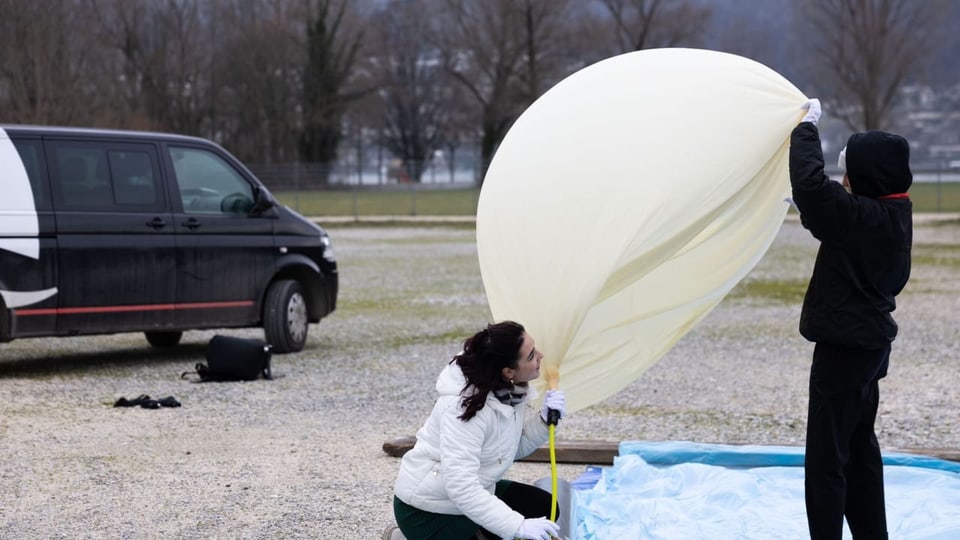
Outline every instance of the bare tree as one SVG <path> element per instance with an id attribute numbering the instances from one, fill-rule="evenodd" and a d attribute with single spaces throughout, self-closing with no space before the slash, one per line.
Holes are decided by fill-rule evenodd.
<path id="1" fill-rule="evenodd" d="M 701 39 L 707 28 L 712 11 L 710 7 L 686 0 L 600 0 L 609 15 L 617 47 L 616 53 L 621 53 L 659 47 L 671 47 L 681 45 L 693 46 Z"/>
<path id="2" fill-rule="evenodd" d="M 211 120 L 217 138 L 243 159 L 257 164 L 289 163 L 298 159 L 297 147 L 301 130 L 301 79 L 306 56 L 302 46 L 302 4 L 293 0 L 276 0 L 271 2 L 242 3 L 224 2 L 211 23 L 219 25 L 217 45 L 212 52 L 216 60 L 211 75 L 216 81 L 209 96 Z"/>
<path id="3" fill-rule="evenodd" d="M 442 115 L 440 122 L 439 144 L 444 150 L 444 157 L 448 170 L 448 177 L 452 183 L 456 176 L 458 150 L 463 146 L 471 147 L 480 139 L 480 132 L 475 116 L 472 112 L 473 104 L 466 90 L 462 85 L 448 84 L 444 86 Z M 482 172 L 474 168 L 475 175 Z"/>
<path id="4" fill-rule="evenodd" d="M 520 35 L 523 43 L 523 60 L 519 72 L 519 77 L 521 84 L 521 96 L 526 104 L 531 103 L 561 78 L 569 74 L 574 66 L 579 66 L 579 51 L 569 50 L 570 38 L 577 33 L 574 3 L 568 0 L 527 0 L 521 3 L 523 28 Z"/>
<path id="5" fill-rule="evenodd" d="M 77 0 L 67 0 L 52 2 L 25 2 L 17 0 L 0 0 L 0 121 L 45 124 L 76 124 L 90 122 L 102 100 L 98 99 L 97 92 L 99 73 L 94 72 L 95 59 L 98 53 L 94 37 L 91 13 Z"/>
<path id="6" fill-rule="evenodd" d="M 318 0 L 316 12 L 308 14 L 306 33 L 306 60 L 302 80 L 302 101 L 303 117 L 299 145 L 299 156 L 304 162 L 320 164 L 319 181 L 326 184 L 331 167 L 336 159 L 339 145 L 342 138 L 343 116 L 350 104 L 369 92 L 369 88 L 359 89 L 354 86 L 359 53 L 364 36 L 363 30 L 356 25 L 351 25 L 347 12 L 348 2 L 341 0 L 338 4 L 333 0 Z"/>
<path id="7" fill-rule="evenodd" d="M 450 80 L 445 76 L 440 52 L 421 37 L 427 33 L 430 17 L 427 3 L 421 0 L 404 0 L 386 5 L 376 18 L 377 25 L 381 30 L 378 63 L 382 71 L 382 84 L 378 93 L 383 101 L 383 143 L 389 151 L 403 162 L 405 176 L 414 181 L 419 181 L 439 145 L 444 120 L 454 105 L 449 100 Z"/>
<path id="8" fill-rule="evenodd" d="M 481 174 L 485 172 L 497 147 L 516 118 L 544 89 L 544 82 L 556 79 L 561 58 L 549 56 L 555 43 L 562 38 L 562 33 L 556 30 L 557 25 L 569 19 L 564 16 L 570 2 L 557 0 L 489 0 L 481 2 L 469 0 L 443 0 L 440 4 L 441 11 L 434 28 L 433 41 L 443 54 L 446 71 L 474 97 L 479 109 L 481 140 Z"/>
<path id="9" fill-rule="evenodd" d="M 211 135 L 204 127 L 209 117 L 209 95 L 212 90 L 210 75 L 212 68 L 212 37 L 207 25 L 213 19 L 207 10 L 214 4 L 197 0 L 155 2 L 148 0 L 101 0 L 92 2 L 100 18 L 100 25 L 109 44 L 122 54 L 122 86 L 130 112 L 121 124 L 125 127 L 162 129 L 197 135 Z"/>
<path id="10" fill-rule="evenodd" d="M 724 9 L 714 9 L 711 15 L 710 30 L 704 44 L 708 49 L 727 52 L 755 60 L 775 70 L 789 80 L 799 83 L 799 74 L 797 68 L 796 53 L 805 49 L 803 45 L 798 47 L 793 41 L 797 37 L 793 31 L 794 27 L 792 0 L 764 0 L 763 9 L 757 9 L 756 4 L 743 2 L 731 2 L 724 4 Z"/>
<path id="11" fill-rule="evenodd" d="M 902 85 L 924 70 L 935 44 L 944 28 L 941 14 L 946 12 L 944 3 L 939 0 L 811 0 L 800 6 L 813 60 L 811 77 L 825 101 L 834 106 L 832 111 L 853 130 L 890 128 L 893 121 L 891 113 Z"/>

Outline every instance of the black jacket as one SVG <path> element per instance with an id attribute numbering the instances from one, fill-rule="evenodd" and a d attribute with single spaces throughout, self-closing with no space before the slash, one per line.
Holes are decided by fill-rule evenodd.
<path id="1" fill-rule="evenodd" d="M 849 139 L 846 151 L 846 167 L 852 194 L 826 176 L 819 134 L 815 124 L 803 122 L 792 132 L 789 164 L 793 198 L 799 210 L 802 223 L 821 243 L 803 304 L 800 322 L 800 333 L 810 341 L 863 349 L 877 349 L 891 342 L 897 334 L 898 327 L 890 313 L 896 308 L 895 298 L 907 282 L 910 272 L 912 236 L 912 204 L 905 194 L 913 181 L 909 166 L 909 146 L 903 137 L 876 131 L 854 134 Z"/>

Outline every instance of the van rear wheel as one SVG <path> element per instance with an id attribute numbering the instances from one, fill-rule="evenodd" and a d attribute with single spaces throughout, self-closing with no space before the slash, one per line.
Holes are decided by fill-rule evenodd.
<path id="1" fill-rule="evenodd" d="M 149 331 L 145 333 L 146 339 L 151 346 L 158 347 L 171 347 L 176 345 L 180 342 L 183 332 L 181 331 Z"/>
<path id="2" fill-rule="evenodd" d="M 300 352 L 306 344 L 309 321 L 306 300 L 302 286 L 295 280 L 283 280 L 272 283 L 267 292 L 264 310 L 263 324 L 266 340 L 272 347 L 274 352 L 281 353 Z"/>

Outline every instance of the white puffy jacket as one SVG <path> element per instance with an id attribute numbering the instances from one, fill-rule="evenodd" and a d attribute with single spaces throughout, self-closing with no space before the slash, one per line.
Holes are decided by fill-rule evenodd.
<path id="1" fill-rule="evenodd" d="M 501 402 L 491 393 L 487 396 L 485 406 L 467 423 L 458 418 L 463 412 L 460 402 L 465 379 L 460 367 L 454 363 L 447 366 L 440 375 L 435 385 L 440 395 L 429 418 L 417 433 L 415 446 L 403 456 L 395 487 L 395 494 L 400 500 L 419 509 L 435 513 L 464 515 L 482 527 L 504 538 L 513 538 L 524 517 L 494 496 L 495 485 L 503 476 L 514 461 L 530 454 L 548 439 L 548 428 L 529 402 L 538 396 L 532 386 L 523 402 L 515 407 Z"/>

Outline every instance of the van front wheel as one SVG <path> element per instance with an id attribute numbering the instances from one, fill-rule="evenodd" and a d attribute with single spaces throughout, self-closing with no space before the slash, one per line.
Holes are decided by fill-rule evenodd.
<path id="1" fill-rule="evenodd" d="M 183 332 L 181 331 L 149 331 L 145 333 L 146 339 L 151 346 L 160 348 L 176 346 L 180 342 Z"/>
<path id="2" fill-rule="evenodd" d="M 309 322 L 306 301 L 302 286 L 295 280 L 282 280 L 271 284 L 266 295 L 263 322 L 266 341 L 272 346 L 274 352 L 279 353 L 300 352 L 306 344 Z"/>

